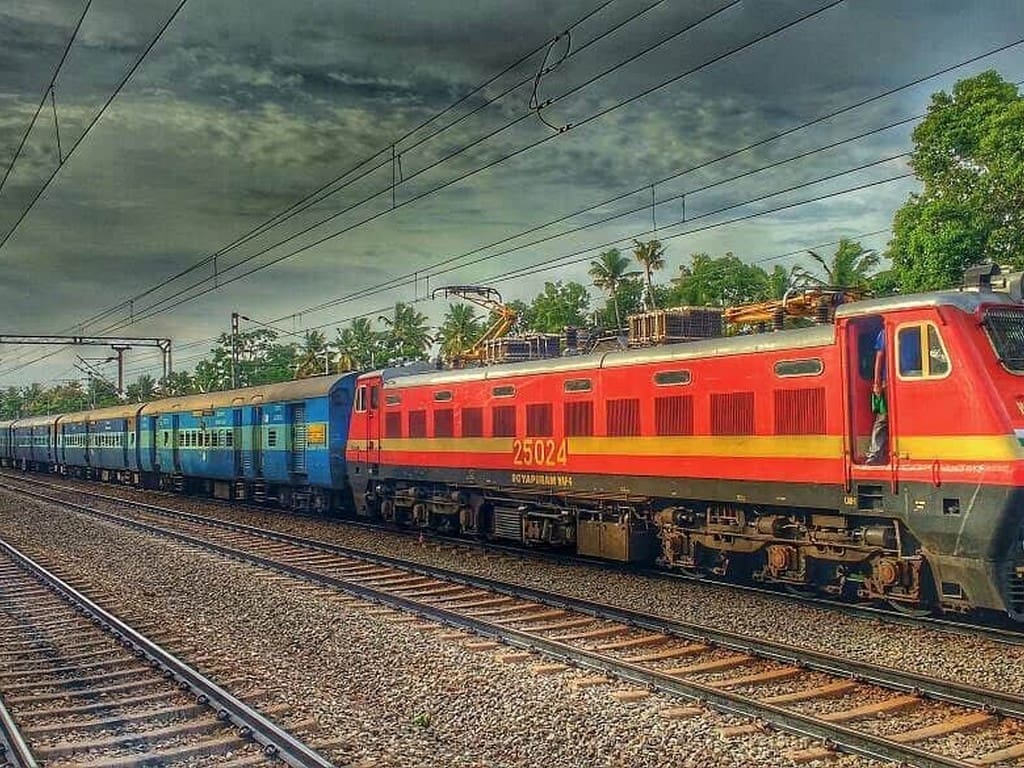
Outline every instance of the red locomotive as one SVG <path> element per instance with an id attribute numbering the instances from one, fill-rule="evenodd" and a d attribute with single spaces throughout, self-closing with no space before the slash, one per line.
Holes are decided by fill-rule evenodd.
<path id="1" fill-rule="evenodd" d="M 532 544 L 572 547 L 581 554 L 621 561 L 647 562 L 889 602 L 896 606 L 954 611 L 993 610 L 1024 622 L 1024 308 L 1006 294 L 984 289 L 866 300 L 838 306 L 832 323 L 804 328 L 497 366 L 423 373 L 399 369 L 363 374 L 358 380 L 346 455 L 359 513 L 410 524 Z M 874 464 L 865 461 L 873 425 L 872 391 L 877 349 L 881 346 L 889 445 Z"/>

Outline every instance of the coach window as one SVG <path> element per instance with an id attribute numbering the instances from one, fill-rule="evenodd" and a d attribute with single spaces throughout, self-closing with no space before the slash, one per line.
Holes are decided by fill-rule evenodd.
<path id="1" fill-rule="evenodd" d="M 355 398 L 355 412 L 366 412 L 366 385 L 357 386 Z"/>
<path id="2" fill-rule="evenodd" d="M 897 354 L 899 379 L 943 378 L 950 373 L 950 361 L 938 328 L 930 323 L 916 323 L 899 327 L 897 331 Z"/>

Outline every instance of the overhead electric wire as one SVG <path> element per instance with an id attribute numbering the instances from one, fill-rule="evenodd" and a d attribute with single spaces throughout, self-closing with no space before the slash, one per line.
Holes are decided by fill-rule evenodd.
<path id="1" fill-rule="evenodd" d="M 557 218 L 506 238 L 455 256 L 371 288 L 384 287 L 394 281 L 414 276 L 499 245 L 562 222 L 680 177 L 751 150 L 826 121 L 963 67 L 1020 45 L 1024 42 L 1024 37 L 947 66 L 875 95 L 844 106 L 749 144 L 634 189 L 607 199 L 583 209 Z M 360 297 L 359 292 L 302 310 L 308 312 L 318 311 L 341 302 Z M 917 116 L 891 123 L 851 138 L 858 138 L 892 128 L 916 118 Z M 205 280 L 188 287 L 186 291 L 204 284 Z M 685 194 L 692 194 L 700 190 L 688 190 Z M 568 233 L 559 233 L 556 237 L 563 236 Z M 816 151 L 835 145 L 829 145 Z"/>
<path id="2" fill-rule="evenodd" d="M 716 222 L 680 232 L 659 237 L 659 241 L 666 241 L 778 212 L 879 186 L 912 177 L 913 172 L 907 172 L 884 179 L 867 182 L 840 190 L 826 193 L 807 199 L 741 215 L 721 222 Z M 579 250 L 525 267 L 521 267 L 490 280 L 498 282 L 524 275 L 573 265 L 592 259 L 591 255 L 581 256 L 595 250 L 593 248 Z M 701 216 L 701 218 L 715 214 L 805 186 L 815 183 L 820 183 L 820 179 L 804 185 L 765 195 L 748 202 L 730 205 Z M 619 244 L 631 242 L 633 238 L 654 234 L 654 230 L 646 230 L 626 238 L 621 238 L 601 244 L 598 248 L 606 248 Z"/>
<path id="3" fill-rule="evenodd" d="M 731 151 L 586 207 L 484 245 L 443 259 L 373 286 L 308 307 L 294 314 L 316 312 L 354 299 L 366 297 L 378 289 L 387 290 L 390 285 L 416 276 L 441 274 L 437 269 L 481 252 L 513 242 L 525 236 L 580 216 L 720 162 L 772 142 L 917 85 L 954 70 L 1024 43 L 1022 38 L 1014 42 L 941 69 L 870 97 L 834 110 Z M 755 169 L 686 191 L 682 194 L 689 195 L 766 170 L 770 168 L 894 128 L 923 117 L 924 112 L 886 124 Z M 635 209 L 535 240 L 490 255 L 484 259 L 503 255 L 571 234 L 618 217 L 651 208 L 649 202 Z M 469 266 L 481 260 L 475 260 L 459 266 Z"/>
<path id="4" fill-rule="evenodd" d="M 151 305 L 145 311 L 150 312 L 139 319 L 144 319 L 151 316 L 152 310 L 185 294 L 194 289 L 212 281 L 216 283 L 212 290 L 217 290 L 221 285 L 229 283 L 296 255 L 292 253 L 245 273 L 237 278 L 219 279 L 224 272 L 229 272 L 316 229 L 324 224 L 392 191 L 392 185 L 385 185 L 376 192 L 369 195 L 264 248 L 237 261 L 215 275 L 205 277 Z M 509 121 L 486 134 L 459 148 L 452 151 L 403 179 L 403 184 L 446 163 L 471 149 L 532 116 L 533 111 L 528 111 L 522 115 Z M 540 141 L 529 145 L 506 156 L 412 198 L 392 206 L 390 209 L 368 217 L 347 228 L 326 238 L 326 240 L 370 222 L 385 214 L 414 202 L 519 154 L 545 141 Z M 686 25 L 679 33 L 691 30 L 704 23 L 725 10 L 738 4 L 741 0 L 731 0 L 726 5 Z M 202 260 L 196 267 L 212 263 L 214 254 Z M 617 28 L 639 16 L 639 11 L 615 27 Z M 144 295 L 149 295 L 168 283 L 164 280 L 159 287 L 147 291 Z M 645 48 L 646 53 L 662 44 L 664 40 Z M 660 3 L 652 3 L 644 8 L 642 12 L 646 12 Z M 636 58 L 635 54 L 618 66 L 623 66 Z M 190 267 L 176 277 L 195 271 Z M 389 160 L 376 166 L 377 170 L 387 164 Z M 613 71 L 618 67 L 611 67 L 605 74 Z M 316 242 L 301 250 L 320 244 Z M 126 302 L 122 302 L 118 307 L 123 307 Z M 834 0 L 835 4 L 845 0 Z M 210 291 L 204 291 L 202 295 Z"/>
<path id="5" fill-rule="evenodd" d="M 0 241 L 0 250 L 7 243 L 62 169 L 78 147 L 98 122 L 138 69 L 189 0 L 181 0 L 177 6 L 147 45 L 106 101 L 99 111 L 88 124 L 83 132 L 71 146 L 65 155 L 62 162 L 58 164 L 43 185 L 37 192 L 28 205 Z"/>
<path id="6" fill-rule="evenodd" d="M 891 231 L 889 227 L 848 235 L 841 239 L 828 241 L 807 246 L 798 249 L 749 261 L 753 266 L 803 254 L 810 250 L 814 250 L 838 244 L 843 238 L 856 241 Z M 305 328 L 305 332 L 336 326 L 358 319 L 376 316 L 391 309 L 390 304 L 373 310 L 369 310 L 318 325 Z M 277 328 L 272 324 L 293 316 L 289 315 L 269 323 L 253 322 L 290 335 L 302 335 Z M 181 348 L 195 346 L 215 341 L 217 337 L 208 337 L 183 344 Z M 203 359 L 207 353 L 203 352 L 179 358 L 179 362 L 186 362 Z M 495 282 L 514 278 L 499 275 L 485 278 L 483 282 Z M 149 366 L 135 366 L 125 373 L 133 375 L 149 369 Z M 421 297 L 405 302 L 409 304 L 417 304 L 430 301 L 429 297 Z"/>
<path id="7" fill-rule="evenodd" d="M 358 162 L 341 174 L 308 193 L 304 197 L 273 215 L 231 242 L 141 293 L 82 322 L 88 325 L 126 305 L 152 294 L 168 284 L 210 263 L 216 258 L 260 235 L 345 187 L 334 189 L 322 197 L 317 196 L 373 160 L 383 155 L 456 108 L 536 55 L 557 39 L 557 35 L 546 40 L 444 108 L 407 131 L 399 137 Z M 530 80 L 526 78 L 497 96 L 486 100 L 468 113 L 430 134 L 402 151 L 407 152 L 453 126 L 488 105 L 500 99 Z M 656 0 L 648 5 L 581 46 L 580 51 L 638 17 L 666 0 Z M 570 30 L 584 23 L 602 11 L 617 0 L 605 0 L 572 22 L 565 30 Z M 372 170 L 376 170 L 393 162 L 389 156 Z M 351 184 L 355 180 L 347 182 L 344 186 Z"/>
<path id="8" fill-rule="evenodd" d="M 84 7 L 72 32 L 65 45 L 63 52 L 43 93 L 38 106 L 33 117 L 30 121 L 10 162 L 0 182 L 0 191 L 1 193 L 18 160 L 38 117 L 46 102 L 47 96 L 52 94 L 55 87 L 57 78 L 67 58 L 91 5 L 92 0 L 86 0 Z"/>
<path id="9" fill-rule="evenodd" d="M 252 268 L 242 274 L 219 280 L 216 284 L 190 296 L 183 296 L 189 291 L 211 281 L 212 276 L 190 286 L 156 303 L 136 316 L 136 320 L 144 320 L 178 307 L 193 300 L 297 255 L 356 228 L 425 198 L 564 134 L 554 133 L 496 158 L 479 167 L 461 174 L 417 195 L 402 201 L 389 209 L 374 214 Z M 602 109 L 574 124 L 574 128 L 589 123 L 685 77 L 785 31 L 842 4 L 846 0 L 832 0 L 825 5 L 782 24 L 744 43 L 732 48 L 640 92 Z M 228 269 L 229 271 L 288 241 L 288 239 L 247 257 Z M 179 298 L 178 303 L 168 306 L 159 306 Z M 433 167 L 436 163 L 417 172 L 417 176 Z M 486 139 L 485 137 L 468 146 L 472 146 Z M 335 214 L 324 221 L 340 215 Z"/>

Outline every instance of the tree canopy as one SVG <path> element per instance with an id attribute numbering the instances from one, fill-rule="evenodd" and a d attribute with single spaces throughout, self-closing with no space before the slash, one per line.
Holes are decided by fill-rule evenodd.
<path id="1" fill-rule="evenodd" d="M 913 132 L 914 147 L 911 165 L 924 186 L 895 213 L 892 239 L 888 253 L 901 289 L 906 292 L 952 287 L 960 284 L 965 268 L 986 260 L 1019 268 L 1024 266 L 1024 100 L 1014 85 L 992 70 L 976 76 L 956 82 L 951 93 L 941 92 L 934 94 L 926 116 Z"/>

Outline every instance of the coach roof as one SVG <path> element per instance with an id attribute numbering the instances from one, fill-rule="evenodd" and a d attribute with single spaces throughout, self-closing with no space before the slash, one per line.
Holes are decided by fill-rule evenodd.
<path id="1" fill-rule="evenodd" d="M 327 396 L 342 379 L 352 374 L 343 374 L 313 377 L 289 382 L 270 384 L 202 394 L 163 399 L 146 404 L 140 414 L 147 415 L 172 412 L 187 412 L 273 403 L 298 401 Z"/>

